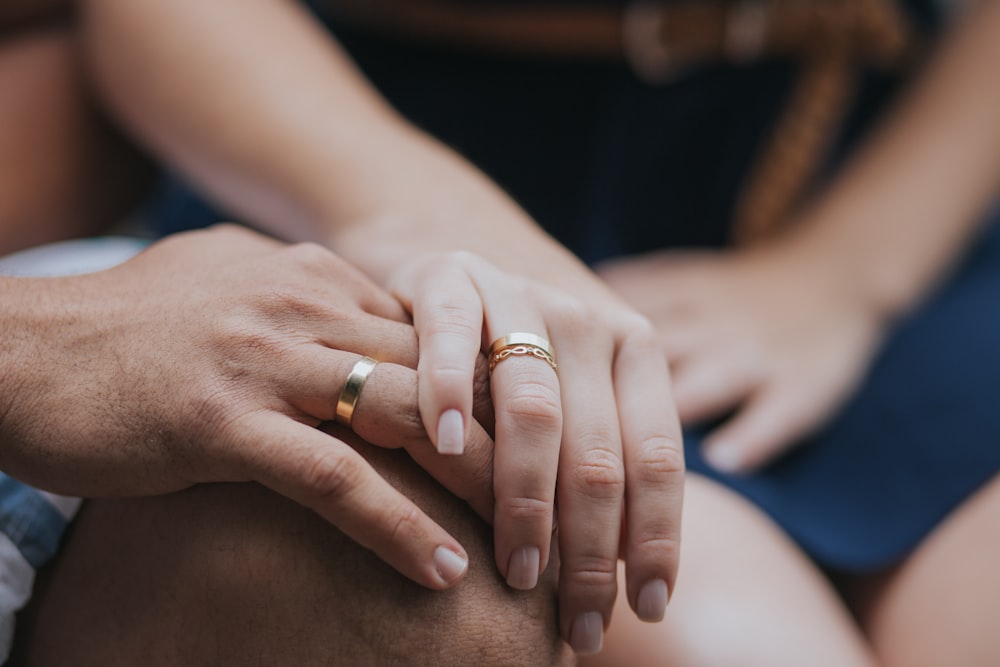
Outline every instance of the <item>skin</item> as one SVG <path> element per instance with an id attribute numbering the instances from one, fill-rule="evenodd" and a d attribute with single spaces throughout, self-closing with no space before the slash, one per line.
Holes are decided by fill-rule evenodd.
<path id="1" fill-rule="evenodd" d="M 821 198 L 786 233 L 750 248 L 711 253 L 660 253 L 603 266 L 602 275 L 654 322 L 675 374 L 675 390 L 682 419 L 694 421 L 736 410 L 706 443 L 706 455 L 718 468 L 747 472 L 765 464 L 828 419 L 858 381 L 889 326 L 920 302 L 968 245 L 1000 187 L 1000 95 L 991 83 L 1000 60 L 1000 3 L 981 3 L 957 24 L 915 86 Z M 1000 547 L 993 524 L 1000 509 L 1000 481 L 996 478 L 947 517 L 901 564 L 885 572 L 837 580 L 871 648 L 830 664 L 878 664 L 886 667 L 995 664 L 1000 653 L 995 633 L 983 623 L 997 614 L 994 566 Z M 626 648 L 643 642 L 648 653 L 685 664 L 734 664 L 731 656 L 688 653 L 668 633 L 625 628 Z M 740 645 L 746 664 L 812 664 L 829 649 L 790 658 L 764 637 Z M 719 581 L 686 567 L 684 580 L 710 592 Z M 671 611 L 695 619 L 700 604 L 687 605 L 679 594 Z M 849 651 L 857 639 L 829 636 L 841 650 Z M 767 581 L 784 582 L 797 575 L 791 566 Z M 813 602 L 824 599 L 822 591 L 814 591 Z M 746 577 L 767 576 L 756 569 Z M 791 602 L 797 591 L 783 591 Z M 685 553 L 686 564 L 698 558 Z"/>
<path id="2" fill-rule="evenodd" d="M 747 472 L 761 466 L 826 422 L 856 386 L 889 328 L 924 299 L 970 243 L 1000 188 L 1000 93 L 991 83 L 1000 60 L 1000 5 L 990 1 L 973 10 L 953 30 L 926 71 L 892 115 L 824 193 L 787 231 L 755 246 L 712 253 L 661 252 L 604 266 L 601 276 L 653 321 L 674 373 L 674 389 L 683 422 L 696 422 L 736 411 L 706 442 L 706 455 L 719 469 Z"/>
<path id="3" fill-rule="evenodd" d="M 983 517 L 989 515 L 988 512 L 981 511 L 968 514 L 966 513 L 971 510 L 971 505 L 963 508 L 955 517 L 956 521 L 961 517 L 969 516 L 974 529 L 966 531 L 950 533 L 942 531 L 945 536 L 942 540 L 932 539 L 928 541 L 915 557 L 916 558 L 925 553 L 924 549 L 934 547 L 934 552 L 939 554 L 943 557 L 949 554 L 955 554 L 968 553 L 968 551 L 963 552 L 961 547 L 975 547 L 984 548 L 988 546 L 969 539 L 972 536 L 978 535 L 981 536 L 987 531 L 982 531 L 982 524 L 976 524 L 977 516 L 981 522 Z M 904 572 L 912 576 L 900 577 L 899 582 L 901 587 L 907 587 L 907 582 L 912 581 L 914 577 L 925 584 L 929 583 L 930 579 L 929 572 L 935 568 L 919 568 L 905 569 Z M 905 622 L 907 617 L 903 611 L 904 604 L 899 603 L 895 605 L 890 604 L 886 604 L 883 610 L 883 618 L 889 617 L 895 608 L 895 613 L 899 614 L 899 628 L 905 627 Z M 880 651 L 889 656 L 889 649 L 887 645 L 894 643 L 891 641 L 886 641 L 884 646 L 877 635 L 874 640 Z M 932 599 L 936 591 L 939 595 L 941 590 L 931 586 L 926 589 L 926 597 L 921 600 Z M 967 593 L 974 592 L 974 587 L 970 586 L 965 586 L 960 589 Z M 915 598 L 906 598 L 902 596 L 895 596 L 895 600 L 900 600 L 912 602 Z M 896 643 L 899 644 L 903 635 L 901 631 L 897 630 L 896 635 Z M 947 643 L 943 640 L 940 646 L 941 650 L 947 650 Z M 900 294 L 903 292 L 893 292 L 893 290 L 888 290 L 885 294 L 895 293 Z M 938 564 L 937 572 L 940 572 L 940 563 L 948 561 L 941 560 Z M 921 637 L 926 638 L 930 633 L 921 633 Z M 884 302 L 879 299 L 878 303 L 887 303 L 892 300 L 890 299 Z M 981 650 L 985 647 L 978 645 L 974 648 Z M 910 664 L 912 663 L 899 662 L 896 664 Z M 944 620 L 944 617 L 938 617 L 938 621 Z M 959 601 L 964 598 L 957 596 Z M 888 636 L 893 633 L 883 633 Z M 776 664 L 766 662 L 762 664 Z M 885 659 L 892 660 L 891 656 Z M 766 536 L 766 530 L 762 531 Z M 947 609 L 947 605 L 941 605 Z M 949 632 L 949 638 L 953 634 Z M 932 566 L 935 561 L 931 560 Z"/>
<path id="4" fill-rule="evenodd" d="M 152 172 L 143 158 L 98 114 L 84 88 L 81 67 L 70 26 L 42 25 L 15 32 L 0 42 L 0 90 L 6 91 L 0 110 L 0 240 L 0 255 L 48 242 L 95 234 L 130 210 L 146 187 Z M 0 30 L 11 25 L 14 3 L 0 10 Z M 22 9 L 24 21 L 31 17 Z"/>
<path id="5" fill-rule="evenodd" d="M 491 439 L 478 425 L 469 431 L 470 456 L 447 460 L 434 453 L 411 409 L 416 400 L 416 338 L 397 302 L 332 253 L 314 245 L 287 246 L 233 226 L 167 239 L 117 268 L 83 276 L 47 279 L 0 278 L 0 298 L 4 303 L 0 427 L 0 469 L 37 487 L 67 495 L 94 497 L 159 495 L 209 481 L 257 481 L 309 507 L 419 583 L 440 590 L 462 578 L 468 559 L 462 546 L 409 500 L 394 490 L 343 441 L 313 428 L 334 418 L 337 397 L 354 363 L 364 354 L 383 358 L 358 404 L 353 429 L 363 437 L 392 448 L 405 448 L 452 492 L 465 499 L 485 517 L 491 516 Z"/>
<path id="6" fill-rule="evenodd" d="M 94 493 L 63 542 L 63 554 L 40 575 L 32 605 L 20 614 L 12 664 L 248 664 L 268 654 L 296 664 L 385 664 L 494 665 L 572 664 L 571 654 L 557 637 L 553 569 L 549 569 L 530 593 L 510 592 L 492 571 L 486 518 L 491 518 L 492 441 L 474 421 L 463 458 L 438 457 L 426 436 L 416 405 L 415 337 L 408 326 L 363 312 L 364 306 L 398 318 L 398 306 L 329 254 L 316 248 L 289 248 L 242 230 L 223 228 L 174 239 L 110 274 L 64 280 L 0 279 L 4 305 L 3 394 L 28 393 L 1 405 L 0 456 L 17 459 L 39 485 Z M 235 413 L 247 408 L 262 414 L 277 406 L 286 427 L 318 420 L 290 406 L 299 400 L 315 404 L 323 418 L 329 418 L 331 397 L 309 398 L 307 373 L 292 373 L 296 355 L 309 365 L 304 320 L 319 323 L 327 340 L 337 332 L 371 353 L 408 364 L 381 363 L 370 377 L 353 418 L 354 431 L 402 452 L 375 448 L 339 426 L 297 443 L 331 459 L 346 442 L 379 477 L 374 483 L 364 467 L 356 481 L 380 516 L 362 516 L 364 534 L 394 531 L 393 538 L 414 542 L 411 532 L 456 535 L 472 560 L 459 588 L 445 596 L 409 582 L 367 549 L 311 510 L 257 484 L 198 485 L 166 495 L 144 496 L 188 484 L 189 465 L 198 468 L 194 478 L 214 475 L 203 468 L 221 448 L 251 455 L 250 437 L 266 447 L 280 447 Z M 85 142 L 103 127 L 83 119 L 75 48 L 66 29 L 36 31 L 0 51 L 0 80 L 9 98 L 19 102 L 16 124 L 0 125 L 0 145 L 31 148 L 52 161 L 62 180 L 52 182 L 49 169 L 12 169 L 17 187 L 0 199 L 0 218 L 22 222 L 0 233 L 5 240 L 26 232 L 46 234 L 33 240 L 59 240 L 83 230 L 52 213 L 73 208 L 78 217 L 106 218 L 96 199 L 76 200 L 78 187 L 123 188 L 114 144 L 96 142 L 94 150 L 75 151 L 59 142 L 70 134 Z M 190 341 L 225 335 L 220 318 L 238 330 L 228 343 L 249 353 L 244 364 L 230 354 L 224 372 L 193 351 Z M 321 382 L 334 398 L 356 353 L 333 358 L 328 347 L 312 372 L 330 372 Z M 474 416 L 493 425 L 485 363 L 476 361 Z M 190 428 L 217 408 L 230 412 L 237 438 L 221 443 L 217 428 Z M 228 276 L 251 290 L 207 295 L 203 287 Z M 448 619 L 447 633 L 437 642 L 426 641 L 426 616 Z M 121 318 L 121 336 L 107 332 L 113 300 L 137 317 Z M 271 304 L 271 325 L 224 313 L 248 315 L 261 300 Z M 132 338 L 161 338 L 151 358 L 122 340 Z M 306 299 L 288 297 L 287 291 L 320 297 L 324 307 L 310 313 Z M 25 211 L 36 211 L 41 224 L 24 230 Z M 298 355 L 282 343 L 299 337 Z M 198 265 L 184 285 L 185 263 Z M 280 372 L 268 381 L 262 365 Z M 322 502 L 332 510 L 336 500 L 328 494 Z M 413 462 L 435 471 L 435 480 Z M 41 365 L 34 352 L 46 347 Z M 204 306 L 208 320 L 193 314 Z M 64 323 L 74 334 L 59 336 Z M 152 377 L 160 386 L 143 388 Z"/>
<path id="7" fill-rule="evenodd" d="M 38 666 L 76 664 L 111 665 L 242 665 L 265 664 L 324 665 L 560 666 L 573 664 L 572 654 L 557 636 L 555 584 L 551 569 L 530 593 L 509 589 L 493 569 L 488 527 L 466 505 L 411 463 L 403 452 L 375 448 L 349 436 L 344 440 L 391 484 L 467 545 L 471 563 L 468 576 L 451 591 L 432 591 L 411 582 L 311 511 L 256 484 L 206 484 L 172 494 L 141 499 L 89 501 L 64 542 L 62 558 L 41 574 L 31 606 L 19 616 L 13 664 Z"/>
<path id="8" fill-rule="evenodd" d="M 600 655 L 581 658 L 580 667 L 658 667 L 664 665 L 684 667 L 736 666 L 741 667 L 875 667 L 879 663 L 867 640 L 827 578 L 769 518 L 745 499 L 709 480 L 691 474 L 686 487 L 682 545 L 683 571 L 663 624 L 644 624 L 625 614 L 614 616 L 605 649 Z"/>
<path id="9" fill-rule="evenodd" d="M 516 330 L 542 335 L 552 341 L 559 366 L 558 374 L 542 361 L 519 356 L 500 363 L 492 379 L 497 441 L 494 472 L 496 564 L 509 585 L 530 589 L 549 560 L 554 504 L 559 493 L 560 626 L 563 636 L 581 653 L 599 651 L 617 594 L 616 564 L 620 554 L 626 561 L 629 606 L 648 621 L 661 619 L 676 577 L 683 473 L 680 430 L 670 397 L 667 369 L 648 322 L 607 289 L 593 274 L 547 236 L 477 170 L 403 121 L 372 90 L 324 31 L 294 5 L 275 1 L 143 3 L 95 0 L 83 2 L 84 36 L 91 69 L 110 109 L 150 147 L 203 185 L 214 197 L 256 222 L 285 235 L 320 239 L 393 292 L 411 313 L 420 343 L 420 409 L 427 431 L 440 450 L 450 451 L 470 425 L 474 361 L 493 339 Z M 461 429 L 441 417 L 454 409 L 461 417 Z"/>
<path id="10" fill-rule="evenodd" d="M 930 667 L 943 664 L 994 665 L 1000 653 L 1000 640 L 990 622 L 1000 611 L 996 593 L 998 582 L 995 564 L 1000 556 L 1000 542 L 994 529 L 1000 506 L 1000 480 L 994 479 L 950 516 L 904 563 L 890 571 L 853 582 L 850 595 L 881 664 L 890 667 Z"/>

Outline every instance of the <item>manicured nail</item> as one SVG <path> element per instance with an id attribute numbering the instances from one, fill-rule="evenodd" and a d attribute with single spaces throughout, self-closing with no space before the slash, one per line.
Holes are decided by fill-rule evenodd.
<path id="1" fill-rule="evenodd" d="M 587 612 L 577 616 L 573 622 L 570 631 L 570 645 L 575 653 L 582 655 L 596 654 L 601 651 L 603 644 L 603 618 L 599 612 Z"/>
<path id="2" fill-rule="evenodd" d="M 507 572 L 507 583 L 510 587 L 521 590 L 531 590 L 537 585 L 539 574 L 540 551 L 538 547 L 532 546 L 525 546 L 514 550 L 510 555 Z"/>
<path id="3" fill-rule="evenodd" d="M 654 579 L 647 582 L 640 590 L 637 600 L 637 614 L 640 619 L 647 622 L 660 622 L 664 616 L 668 598 L 667 594 L 668 590 L 666 582 L 662 579 Z"/>
<path id="4" fill-rule="evenodd" d="M 733 443 L 724 441 L 713 443 L 703 449 L 703 456 L 708 462 L 711 465 L 719 471 L 732 474 L 740 471 L 743 465 L 743 458 L 739 447 Z"/>
<path id="5" fill-rule="evenodd" d="M 435 567 L 440 577 L 445 584 L 450 584 L 456 581 L 464 574 L 468 567 L 468 561 L 462 556 L 447 547 L 441 546 L 435 550 L 433 558 Z"/>
<path id="6" fill-rule="evenodd" d="M 437 449 L 440 454 L 451 455 L 461 455 L 464 450 L 464 425 L 461 413 L 455 409 L 449 409 L 440 415 L 437 436 Z"/>

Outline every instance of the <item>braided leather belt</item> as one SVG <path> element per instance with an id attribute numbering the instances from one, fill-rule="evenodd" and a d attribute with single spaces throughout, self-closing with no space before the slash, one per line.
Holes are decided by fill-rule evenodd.
<path id="1" fill-rule="evenodd" d="M 623 8 L 595 6 L 550 6 L 543 3 L 499 5 L 435 0 L 326 0 L 322 4 L 343 21 L 388 35 L 474 51 L 538 58 L 625 60 L 640 79 L 652 85 L 664 82 L 689 66 L 717 62 L 745 63 L 764 58 L 792 58 L 800 64 L 800 75 L 784 112 L 745 185 L 736 211 L 735 240 L 749 243 L 774 233 L 793 216 L 852 100 L 859 66 L 900 67 L 915 54 L 917 41 L 904 15 L 892 0 L 690 0 L 675 2 L 638 2 Z"/>

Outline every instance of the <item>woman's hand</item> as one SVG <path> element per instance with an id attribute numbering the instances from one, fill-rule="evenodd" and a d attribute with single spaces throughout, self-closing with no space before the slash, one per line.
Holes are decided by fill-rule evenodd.
<path id="1" fill-rule="evenodd" d="M 357 435 L 382 446 L 405 447 L 414 459 L 487 518 L 491 517 L 492 442 L 474 420 L 466 421 L 468 457 L 439 457 L 427 440 L 416 409 L 417 339 L 399 303 L 333 254 L 314 245 L 287 246 L 235 227 L 223 227 L 177 236 L 157 244 L 119 267 L 90 275 L 55 279 L 5 279 L 0 285 L 5 312 L 0 333 L 0 468 L 43 489 L 78 496 L 125 496 L 160 494 L 211 481 L 258 481 L 310 507 L 407 576 L 430 588 L 446 588 L 462 578 L 468 559 L 459 543 L 377 474 L 352 447 L 314 427 L 332 419 L 347 375 L 362 354 L 380 359 L 357 404 L 352 426 Z"/>
<path id="2" fill-rule="evenodd" d="M 515 332 L 537 335 L 551 342 L 558 369 L 536 355 L 511 355 L 497 363 L 490 379 L 496 418 L 494 475 L 496 562 L 510 586 L 524 590 L 534 587 L 549 558 L 556 503 L 558 507 L 561 617 L 562 632 L 577 652 L 599 651 L 604 628 L 609 621 L 616 593 L 616 563 L 623 546 L 630 605 L 643 620 L 660 620 L 673 587 L 677 566 L 684 465 L 680 431 L 669 390 L 667 364 L 646 319 L 597 289 L 588 302 L 535 281 L 506 273 L 479 256 L 468 252 L 456 252 L 409 262 L 392 276 L 388 285 L 412 313 L 420 345 L 418 373 L 420 411 L 429 434 L 442 453 L 460 454 L 470 424 L 474 362 L 493 340 Z"/>
<path id="3" fill-rule="evenodd" d="M 760 467 L 823 424 L 850 394 L 864 374 L 880 340 L 883 326 L 878 314 L 816 270 L 807 257 L 776 247 L 744 251 L 708 252 L 665 252 L 606 265 L 600 272 L 610 285 L 654 322 L 660 344 L 667 352 L 674 381 L 673 389 L 683 424 L 691 424 L 732 414 L 706 438 L 704 454 L 711 464 L 725 472 L 746 472 Z"/>

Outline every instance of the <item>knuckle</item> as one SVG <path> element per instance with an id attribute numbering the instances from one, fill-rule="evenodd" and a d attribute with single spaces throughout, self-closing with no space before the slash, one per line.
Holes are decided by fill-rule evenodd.
<path id="1" fill-rule="evenodd" d="M 475 252 L 467 250 L 456 250 L 446 253 L 443 257 L 442 266 L 448 267 L 452 267 L 467 274 L 473 274 L 484 268 L 493 268 L 492 262 Z"/>
<path id="2" fill-rule="evenodd" d="M 565 581 L 568 586 L 602 593 L 617 586 L 617 557 L 611 556 L 587 555 L 589 556 L 578 556 L 564 560 L 560 573 L 560 582 Z"/>
<path id="3" fill-rule="evenodd" d="M 468 263 L 485 262 L 483 258 L 475 252 L 467 250 L 456 250 L 448 252 L 445 256 L 445 259 L 460 265 L 464 265 Z"/>
<path id="4" fill-rule="evenodd" d="M 425 376 L 430 385 L 437 391 L 446 391 L 458 393 L 465 393 L 470 382 L 469 371 L 456 366 L 436 366 L 425 371 Z"/>
<path id="5" fill-rule="evenodd" d="M 685 462 L 683 450 L 674 439 L 661 435 L 647 437 L 640 445 L 638 454 L 636 458 L 637 472 L 640 481 L 657 485 L 666 483 L 682 475 L 685 469 Z"/>
<path id="6" fill-rule="evenodd" d="M 650 353 L 659 349 L 657 332 L 655 327 L 649 319 L 638 313 L 632 313 L 620 319 L 619 327 L 626 343 L 636 347 L 643 352 Z"/>
<path id="7" fill-rule="evenodd" d="M 470 318 L 470 313 L 465 304 L 451 301 L 438 303 L 434 305 L 430 318 L 420 324 L 421 333 L 425 336 L 443 336 L 463 338 L 478 342 L 481 337 L 480 326 Z"/>
<path id="8" fill-rule="evenodd" d="M 630 563 L 635 558 L 654 565 L 659 568 L 665 568 L 672 571 L 676 568 L 680 555 L 681 544 L 679 539 L 665 535 L 665 530 L 652 527 L 640 532 L 631 539 L 630 550 Z"/>
<path id="9" fill-rule="evenodd" d="M 257 308 L 273 323 L 288 323 L 292 321 L 313 320 L 336 317 L 328 306 L 308 296 L 294 286 L 284 289 L 272 289 L 260 294 L 257 300 Z"/>
<path id="10" fill-rule="evenodd" d="M 529 522 L 548 521 L 553 511 L 553 501 L 542 497 L 521 495 L 497 500 L 497 510 L 515 522 Z"/>
<path id="11" fill-rule="evenodd" d="M 620 498 L 624 492 L 625 482 L 624 466 L 620 456 L 606 449 L 594 448 L 583 453 L 576 459 L 573 469 L 573 485 L 581 492 L 589 497 L 597 499 L 613 499 Z"/>
<path id="12" fill-rule="evenodd" d="M 562 421 L 562 411 L 558 393 L 552 388 L 539 382 L 526 382 L 518 385 L 504 402 L 502 406 L 512 419 L 516 420 L 520 426 L 534 432 L 552 433 L 561 431 Z"/>
<path id="13" fill-rule="evenodd" d="M 315 455 L 314 459 L 308 463 L 303 474 L 303 480 L 306 486 L 318 497 L 327 503 L 336 504 L 361 485 L 362 481 L 362 470 L 359 462 L 338 449 L 329 449 Z"/>
<path id="14" fill-rule="evenodd" d="M 233 360 L 239 357 L 239 353 L 249 353 L 256 359 L 262 356 L 274 357 L 284 353 L 286 346 L 285 338 L 276 332 L 264 330 L 244 331 L 242 334 L 233 338 L 235 344 L 237 348 L 237 356 Z M 240 367 L 239 375 L 244 375 L 248 369 Z"/>
<path id="15" fill-rule="evenodd" d="M 585 301 L 577 297 L 564 295 L 559 298 L 556 318 L 562 327 L 570 331 L 577 331 L 586 330 L 593 327 L 594 320 L 594 312 Z"/>
<path id="16" fill-rule="evenodd" d="M 412 542 L 415 535 L 420 533 L 421 515 L 415 506 L 409 504 L 404 507 L 397 514 L 393 521 L 393 525 L 390 535 L 390 540 L 392 544 L 408 544 Z"/>
<path id="17" fill-rule="evenodd" d="M 338 259 L 334 254 L 317 243 L 311 242 L 304 242 L 295 244 L 289 247 L 288 252 L 297 262 L 305 266 L 325 266 L 337 261 Z"/>

